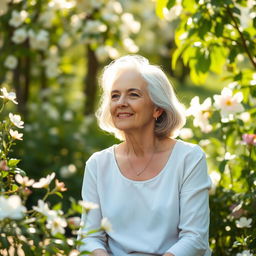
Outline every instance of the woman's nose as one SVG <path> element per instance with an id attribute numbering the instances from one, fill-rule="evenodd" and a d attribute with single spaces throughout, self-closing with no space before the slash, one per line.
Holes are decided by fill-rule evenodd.
<path id="1" fill-rule="evenodd" d="M 118 106 L 127 106 L 127 100 L 125 96 L 121 96 L 118 101 Z"/>

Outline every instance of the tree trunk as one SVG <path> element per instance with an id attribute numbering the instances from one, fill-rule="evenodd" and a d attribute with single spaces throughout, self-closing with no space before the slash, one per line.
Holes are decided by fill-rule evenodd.
<path id="1" fill-rule="evenodd" d="M 87 61 L 87 74 L 84 81 L 85 104 L 85 115 L 89 115 L 94 113 L 95 109 L 97 92 L 97 75 L 99 64 L 96 56 L 94 51 L 91 49 L 89 45 L 87 47 L 87 57 L 86 55 Z"/>

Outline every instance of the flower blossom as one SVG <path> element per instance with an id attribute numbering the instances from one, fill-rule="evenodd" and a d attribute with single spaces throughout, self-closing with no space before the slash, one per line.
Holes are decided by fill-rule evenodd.
<path id="1" fill-rule="evenodd" d="M 24 140 L 22 139 L 23 135 L 23 134 L 18 132 L 17 130 L 13 130 L 11 128 L 9 132 L 12 138 L 18 140 Z"/>
<path id="2" fill-rule="evenodd" d="M 247 219 L 246 217 L 241 217 L 240 219 L 236 221 L 236 226 L 239 228 L 249 228 L 251 227 L 252 219 L 250 218 Z"/>
<path id="3" fill-rule="evenodd" d="M 54 178 L 55 177 L 55 173 L 53 171 L 53 173 L 49 175 L 48 174 L 46 178 L 41 178 L 39 181 L 39 182 L 34 183 L 33 186 L 35 188 L 47 188 L 51 182 Z"/>
<path id="4" fill-rule="evenodd" d="M 65 219 L 60 217 L 61 216 L 57 216 L 57 217 L 49 219 L 47 221 L 46 227 L 51 230 L 52 235 L 56 235 L 58 233 L 64 234 L 65 233 L 65 229 L 64 229 L 67 225 L 67 223 Z"/>
<path id="5" fill-rule="evenodd" d="M 193 124 L 196 127 L 200 127 L 201 131 L 207 133 L 211 131 L 212 130 L 212 126 L 210 125 L 209 120 L 208 120 L 210 116 L 211 100 L 210 98 L 205 99 L 205 100 L 201 105 L 198 96 L 196 96 L 191 100 L 190 105 L 190 106 L 187 110 L 187 116 L 193 115 L 192 116 L 194 117 Z"/>
<path id="6" fill-rule="evenodd" d="M 0 170 L 7 171 L 9 170 L 9 168 L 7 164 L 7 161 L 6 160 L 2 160 L 1 162 L 0 160 Z"/>
<path id="7" fill-rule="evenodd" d="M 193 133 L 192 129 L 188 128 L 182 128 L 179 132 L 179 136 L 180 138 L 185 140 L 188 139 L 192 138 L 194 134 Z"/>
<path id="8" fill-rule="evenodd" d="M 4 66 L 12 70 L 16 68 L 17 67 L 18 61 L 16 57 L 12 55 L 8 55 L 4 62 Z"/>
<path id="9" fill-rule="evenodd" d="M 251 254 L 249 250 L 245 250 L 241 253 L 237 253 L 236 256 L 253 256 L 252 252 Z"/>
<path id="10" fill-rule="evenodd" d="M 221 95 L 214 95 L 214 101 L 215 99 L 214 105 L 216 108 L 221 110 L 221 116 L 223 120 L 229 119 L 233 114 L 240 112 L 242 112 L 244 109 L 241 103 L 241 102 L 243 99 L 243 94 L 240 92 L 239 92 L 234 95 L 233 94 L 232 90 L 229 88 L 225 88 L 221 91 Z"/>
<path id="11" fill-rule="evenodd" d="M 79 216 L 76 216 L 68 218 L 68 220 L 67 220 L 69 225 L 73 226 L 78 228 L 79 227 L 81 222 L 81 218 Z"/>
<path id="12" fill-rule="evenodd" d="M 108 219 L 105 217 L 103 219 L 102 217 L 101 223 L 101 227 L 104 231 L 109 232 L 113 231 L 112 230 L 112 226 Z"/>
<path id="13" fill-rule="evenodd" d="M 21 121 L 21 116 L 19 115 L 15 115 L 11 113 L 9 113 L 9 117 L 11 122 L 17 127 L 20 128 L 24 128 L 24 123 L 25 122 Z"/>
<path id="14" fill-rule="evenodd" d="M 12 41 L 17 44 L 20 44 L 24 42 L 27 38 L 27 32 L 24 28 L 20 28 L 15 30 L 13 35 L 12 37 Z"/>
<path id="15" fill-rule="evenodd" d="M 25 187 L 28 187 L 34 184 L 34 179 L 29 179 L 27 176 L 23 177 L 19 174 L 16 174 L 15 179 L 18 183 Z"/>
<path id="16" fill-rule="evenodd" d="M 256 145 L 256 134 L 243 134 L 242 136 L 243 142 L 247 144 L 248 145 Z"/>
<path id="17" fill-rule="evenodd" d="M 19 219 L 23 218 L 26 209 L 22 204 L 22 202 L 19 196 L 15 195 L 13 195 L 7 198 L 0 196 L 0 220 L 2 220 L 6 218 L 15 219 Z"/>
<path id="18" fill-rule="evenodd" d="M 0 98 L 1 98 L 12 101 L 13 103 L 18 104 L 18 102 L 16 100 L 16 94 L 13 92 L 7 92 L 7 89 L 6 88 L 2 88 L 0 89 L 3 95 L 0 96 Z"/>
<path id="19" fill-rule="evenodd" d="M 57 191 L 63 192 L 67 190 L 67 188 L 66 188 L 64 183 L 59 181 L 57 178 L 55 181 L 55 187 Z"/>
<path id="20" fill-rule="evenodd" d="M 85 209 L 86 213 L 87 212 L 91 210 L 99 208 L 98 204 L 91 202 L 85 201 L 81 201 L 80 199 L 79 204 L 80 205 Z"/>
<path id="21" fill-rule="evenodd" d="M 28 14 L 27 12 L 23 10 L 20 12 L 19 12 L 15 10 L 13 12 L 12 10 L 12 15 L 10 20 L 9 21 L 9 25 L 10 25 L 16 28 L 17 27 L 21 25 L 24 21 L 27 18 Z"/>
<path id="22" fill-rule="evenodd" d="M 38 200 L 38 206 L 34 206 L 32 207 L 33 209 L 34 210 L 46 216 L 47 216 L 51 215 L 48 213 L 52 210 L 49 209 L 48 204 L 43 201 L 44 200 Z"/>

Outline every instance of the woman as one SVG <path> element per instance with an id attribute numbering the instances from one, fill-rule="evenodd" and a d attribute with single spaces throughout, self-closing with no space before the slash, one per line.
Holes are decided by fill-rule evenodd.
<path id="1" fill-rule="evenodd" d="M 160 68 L 149 64 L 147 60 L 140 56 L 125 56 L 113 62 L 105 68 L 102 79 L 103 94 L 100 108 L 97 113 L 99 124 L 102 129 L 112 133 L 124 142 L 93 154 L 86 163 L 86 169 L 82 191 L 83 200 L 95 203 L 99 205 L 98 209 L 91 210 L 87 216 L 82 215 L 85 224 L 82 233 L 99 228 L 102 218 L 106 216 L 112 225 L 112 231 L 94 233 L 83 239 L 84 245 L 79 249 L 89 251 L 96 256 L 110 255 L 117 256 L 135 255 L 140 256 L 158 255 L 171 256 L 188 256 L 211 255 L 208 243 L 209 209 L 208 202 L 208 190 L 211 184 L 207 171 L 205 156 L 199 146 L 174 139 L 176 133 L 185 124 L 185 117 L 183 107 L 178 101 L 166 76 Z"/>

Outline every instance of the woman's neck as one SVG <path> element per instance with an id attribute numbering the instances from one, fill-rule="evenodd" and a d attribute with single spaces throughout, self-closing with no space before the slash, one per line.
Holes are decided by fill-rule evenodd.
<path id="1" fill-rule="evenodd" d="M 148 154 L 152 154 L 152 152 L 156 152 L 158 148 L 159 140 L 154 134 L 149 134 L 143 133 L 145 134 L 125 134 L 124 151 L 125 149 L 126 153 L 135 155 L 138 157 L 142 157 Z"/>

